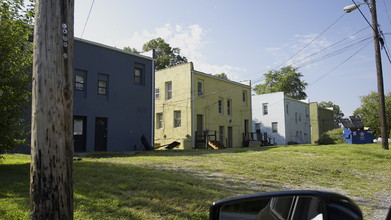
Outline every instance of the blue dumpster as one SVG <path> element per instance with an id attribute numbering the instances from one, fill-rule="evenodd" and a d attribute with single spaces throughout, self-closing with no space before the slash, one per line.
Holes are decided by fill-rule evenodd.
<path id="1" fill-rule="evenodd" d="M 350 144 L 364 144 L 373 143 L 373 136 L 371 132 L 371 130 L 365 129 L 360 117 L 358 116 L 350 116 L 350 118 L 347 118 L 341 119 L 341 123 L 343 124 L 344 128 L 343 137 L 346 142 Z"/>

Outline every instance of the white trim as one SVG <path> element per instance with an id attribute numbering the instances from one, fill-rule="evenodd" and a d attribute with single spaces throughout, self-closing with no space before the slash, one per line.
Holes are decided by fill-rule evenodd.
<path id="1" fill-rule="evenodd" d="M 127 54 L 135 56 L 146 59 L 154 61 L 155 59 L 152 57 L 147 56 L 131 52 L 125 50 L 110 46 L 96 42 L 91 41 L 79 38 L 74 37 L 74 40 L 77 41 L 89 44 L 96 46 L 97 46 L 111 50 Z"/>

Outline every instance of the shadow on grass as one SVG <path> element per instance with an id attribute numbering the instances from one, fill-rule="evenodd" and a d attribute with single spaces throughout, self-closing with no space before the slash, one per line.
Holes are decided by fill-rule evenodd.
<path id="1" fill-rule="evenodd" d="M 207 219 L 209 208 L 213 201 L 240 194 L 249 193 L 244 184 L 235 183 L 242 186 L 241 190 L 230 188 L 231 181 L 226 181 L 227 186 L 223 187 L 211 179 L 204 179 L 188 173 L 174 171 L 162 170 L 126 164 L 116 164 L 93 162 L 77 162 L 74 169 L 75 218 L 93 219 L 104 218 L 149 219 L 157 218 L 172 219 Z"/>
<path id="2" fill-rule="evenodd" d="M 261 146 L 263 147 L 231 148 L 221 149 L 217 150 L 209 149 L 202 149 L 180 150 L 163 150 L 145 151 L 123 152 L 102 152 L 80 153 L 75 153 L 75 156 L 79 157 L 94 158 L 103 158 L 120 157 L 143 156 L 149 156 L 147 155 L 156 156 L 193 156 L 210 154 L 233 153 L 251 152 L 264 151 L 278 147 L 276 146 Z"/>
<path id="3" fill-rule="evenodd" d="M 29 210 L 29 163 L 24 164 L 0 164 L 0 219 L 19 219 L 28 218 Z"/>

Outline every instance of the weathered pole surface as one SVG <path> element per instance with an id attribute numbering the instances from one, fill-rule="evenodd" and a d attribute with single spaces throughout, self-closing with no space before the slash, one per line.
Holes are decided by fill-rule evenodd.
<path id="1" fill-rule="evenodd" d="M 389 148 L 388 141 L 386 111 L 384 91 L 383 73 L 382 69 L 380 45 L 379 38 L 380 40 L 377 18 L 376 5 L 376 1 L 372 0 L 370 6 L 372 18 L 372 25 L 374 33 L 374 43 L 376 63 L 377 77 L 378 96 L 379 102 L 380 127 L 381 132 L 382 144 L 382 148 L 388 150 Z"/>
<path id="2" fill-rule="evenodd" d="M 30 187 L 30 209 L 31 219 L 73 219 L 73 197 L 72 174 L 73 146 L 72 120 L 73 116 L 73 99 L 72 76 L 74 8 L 74 0 L 59 0 L 53 1 L 37 0 L 35 12 L 33 73 L 32 84 L 32 113 L 31 146 Z"/>

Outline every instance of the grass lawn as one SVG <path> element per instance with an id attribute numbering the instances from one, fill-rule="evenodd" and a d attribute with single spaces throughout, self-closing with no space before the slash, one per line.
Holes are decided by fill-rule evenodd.
<path id="1" fill-rule="evenodd" d="M 207 219 L 210 204 L 214 201 L 229 197 L 258 192 L 298 189 L 309 189 L 335 191 L 353 198 L 362 209 L 366 219 L 375 219 L 379 211 L 384 211 L 390 205 L 391 195 L 391 151 L 382 150 L 379 144 L 359 145 L 342 144 L 323 146 L 302 145 L 253 148 L 241 148 L 218 150 L 158 151 L 130 154 L 94 153 L 81 155 L 82 161 L 74 161 L 74 219 Z M 29 219 L 29 167 L 30 157 L 26 155 L 16 155 L 4 154 L 4 159 L 0 159 L 0 219 Z"/>

